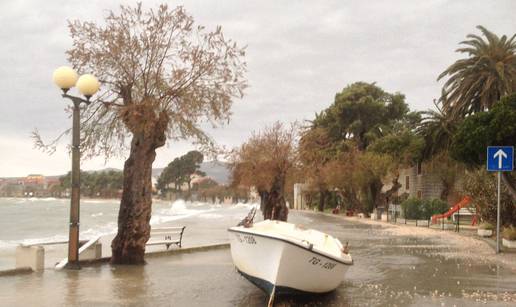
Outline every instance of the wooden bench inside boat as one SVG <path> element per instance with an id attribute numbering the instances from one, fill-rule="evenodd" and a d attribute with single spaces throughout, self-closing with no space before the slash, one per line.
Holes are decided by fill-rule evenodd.
<path id="1" fill-rule="evenodd" d="M 165 245 L 168 251 L 170 246 L 174 244 L 181 248 L 182 244 L 182 237 L 186 226 L 182 226 L 180 227 L 169 227 L 153 228 L 151 231 L 151 236 L 149 240 L 146 244 L 150 246 L 155 245 Z"/>

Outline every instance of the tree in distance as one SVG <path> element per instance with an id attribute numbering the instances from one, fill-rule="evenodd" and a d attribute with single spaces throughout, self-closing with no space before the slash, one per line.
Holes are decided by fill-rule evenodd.
<path id="1" fill-rule="evenodd" d="M 333 104 L 316 116 L 311 125 L 301 136 L 299 154 L 302 167 L 306 172 L 308 181 L 314 183 L 321 192 L 325 189 L 337 192 L 351 208 L 366 207 L 362 209 L 370 210 L 379 205 L 385 204 L 390 197 L 395 194 L 401 185 L 398 182 L 398 166 L 414 164 L 419 158 L 423 141 L 415 133 L 415 128 L 421 119 L 418 113 L 410 112 L 404 96 L 400 93 L 389 94 L 374 83 L 354 82 L 336 94 Z M 393 173 L 392 186 L 388 191 L 382 192 L 383 180 L 389 173 Z M 319 211 L 325 208 L 320 196 Z"/>
<path id="2" fill-rule="evenodd" d="M 288 209 L 285 198 L 285 186 L 287 179 L 294 167 L 296 159 L 296 133 L 297 129 L 295 123 L 287 128 L 282 123 L 277 122 L 271 126 L 265 128 L 261 131 L 253 134 L 246 142 L 232 152 L 231 156 L 232 164 L 232 187 L 244 186 L 249 188 L 254 187 L 258 192 L 261 199 L 261 209 L 264 219 L 280 220 L 286 221 L 288 217 Z"/>
<path id="3" fill-rule="evenodd" d="M 109 11 L 103 23 L 76 20 L 68 23 L 73 46 L 67 53 L 68 59 L 80 73 L 87 72 L 97 76 L 102 85 L 101 91 L 95 100 L 84 110 L 81 124 L 82 136 L 82 152 L 89 156 L 103 154 L 108 158 L 129 150 L 129 155 L 124 165 L 123 190 L 118 219 L 118 231 L 112 243 L 112 264 L 144 264 L 145 243 L 149 240 L 152 199 L 151 171 L 157 148 L 164 146 L 167 140 L 190 139 L 203 146 L 212 146 L 212 141 L 199 125 L 208 121 L 216 127 L 225 123 L 230 119 L 230 110 L 235 98 L 242 97 L 247 84 L 244 74 L 246 70 L 244 59 L 245 51 L 234 42 L 225 38 L 219 25 L 213 32 L 195 24 L 193 19 L 183 7 L 171 8 L 164 3 L 156 9 L 143 10 L 141 2 L 135 6 L 121 6 L 119 11 Z"/>
<path id="4" fill-rule="evenodd" d="M 100 171 L 88 172 L 82 171 L 80 172 L 81 182 L 81 195 L 89 197 L 104 197 L 109 198 L 118 196 L 118 192 L 123 188 L 123 174 L 121 171 L 109 170 L 107 171 Z M 63 190 L 71 188 L 71 172 L 69 172 L 65 175 L 60 177 L 60 186 Z"/>
<path id="5" fill-rule="evenodd" d="M 203 161 L 204 157 L 202 153 L 194 150 L 180 157 L 176 158 L 164 168 L 157 181 L 157 187 L 163 195 L 169 190 L 169 185 L 173 183 L 175 192 L 181 191 L 181 187 L 184 183 L 188 183 L 188 191 L 190 194 L 191 188 L 192 174 L 206 175 L 201 171 L 199 169 L 200 165 Z"/>

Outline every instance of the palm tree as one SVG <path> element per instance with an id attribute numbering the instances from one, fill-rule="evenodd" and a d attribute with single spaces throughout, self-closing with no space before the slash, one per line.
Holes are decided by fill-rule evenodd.
<path id="1" fill-rule="evenodd" d="M 416 129 L 416 134 L 420 136 L 424 139 L 425 143 L 422 154 L 423 160 L 428 160 L 440 152 L 449 149 L 452 143 L 452 138 L 454 133 L 460 122 L 458 118 L 450 116 L 450 114 L 446 113 L 434 100 L 434 104 L 438 111 L 430 110 L 420 112 L 422 119 Z"/>
<path id="2" fill-rule="evenodd" d="M 458 60 L 439 75 L 438 80 L 449 77 L 443 87 L 443 95 L 440 101 L 443 106 L 443 111 L 453 116 L 463 117 L 476 112 L 487 110 L 503 96 L 516 92 L 516 34 L 509 39 L 505 35 L 499 37 L 482 26 L 477 26 L 486 39 L 474 34 L 467 35 L 468 40 L 460 42 L 463 46 L 455 51 L 467 54 L 467 58 Z"/>

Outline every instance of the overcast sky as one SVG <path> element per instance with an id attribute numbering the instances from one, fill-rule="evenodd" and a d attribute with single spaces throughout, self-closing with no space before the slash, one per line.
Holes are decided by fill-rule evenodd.
<path id="1" fill-rule="evenodd" d="M 209 132 L 218 143 L 230 147 L 236 146 L 248 138 L 251 132 L 277 120 L 286 122 L 313 118 L 314 113 L 328 107 L 332 102 L 335 94 L 348 84 L 357 81 L 375 82 L 387 91 L 404 93 L 411 108 L 421 110 L 432 108 L 432 99 L 438 96 L 441 88 L 435 77 L 459 57 L 454 51 L 468 33 L 478 33 L 475 25 L 483 25 L 495 33 L 511 35 L 516 32 L 516 1 L 447 1 L 441 0 L 407 1 L 238 1 L 166 1 L 170 6 L 183 5 L 198 23 L 210 27 L 221 25 L 226 36 L 247 47 L 247 54 L 249 87 L 244 98 L 235 102 L 232 120 L 229 125 Z M 48 175 L 62 174 L 70 169 L 70 157 L 63 144 L 58 152 L 49 156 L 34 149 L 30 134 L 36 127 L 48 140 L 72 124 L 64 111 L 66 103 L 50 79 L 55 67 L 67 64 L 64 52 L 72 46 L 66 25 L 68 19 L 101 21 L 108 10 L 117 8 L 120 3 L 134 4 L 134 1 L 75 1 L 1 0 L 0 8 L 0 176 L 24 176 L 30 173 L 42 173 Z M 159 151 L 153 167 L 160 167 L 192 148 L 187 142 L 169 144 Z M 110 160 L 105 165 L 103 158 L 83 162 L 82 169 L 98 169 L 106 167 L 122 168 L 124 159 Z M 155 6 L 164 1 L 145 1 L 144 7 Z"/>

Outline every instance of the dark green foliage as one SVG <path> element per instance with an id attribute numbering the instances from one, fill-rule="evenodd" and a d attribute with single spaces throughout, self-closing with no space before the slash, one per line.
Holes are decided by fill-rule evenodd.
<path id="1" fill-rule="evenodd" d="M 338 189 L 345 203 L 362 206 L 363 210 L 369 211 L 382 204 L 395 195 L 400 186 L 396 175 L 398 167 L 412 164 L 421 159 L 421 151 L 424 144 L 423 139 L 415 134 L 415 129 L 422 117 L 416 112 L 410 112 L 404 96 L 400 93 L 387 93 L 374 83 L 356 82 L 346 87 L 340 92 L 336 94 L 334 103 L 316 117 L 307 133 L 301 139 L 301 159 L 306 168 L 317 162 L 312 182 L 316 182 L 321 193 L 325 190 Z M 382 191 L 383 180 L 388 173 L 395 173 L 391 187 L 388 191 Z"/>
<path id="2" fill-rule="evenodd" d="M 461 120 L 450 116 L 442 111 L 442 109 L 436 104 L 438 111 L 429 110 L 421 113 L 423 117 L 416 130 L 416 134 L 424 139 L 424 146 L 422 152 L 422 160 L 431 160 L 436 155 L 448 150 L 451 145 L 453 136 Z"/>
<path id="3" fill-rule="evenodd" d="M 410 198 L 402 202 L 401 206 L 403 214 L 406 219 L 419 220 L 430 220 L 431 216 L 437 214 L 441 214 L 445 212 L 449 209 L 449 204 L 439 199 L 424 199 Z"/>
<path id="4" fill-rule="evenodd" d="M 123 172 L 114 170 L 107 171 L 103 171 L 89 172 L 81 171 L 80 175 L 81 179 L 81 195 L 88 197 L 104 197 L 106 198 L 117 197 L 123 186 Z M 60 177 L 60 186 L 65 189 L 71 189 L 71 172 L 68 172 L 67 175 Z"/>
<path id="5" fill-rule="evenodd" d="M 353 140 L 357 145 L 359 150 L 365 150 L 368 145 L 377 138 L 382 136 L 392 129 L 393 124 L 402 119 L 409 111 L 408 105 L 405 102 L 405 96 L 399 93 L 393 94 L 387 93 L 373 83 L 356 82 L 343 89 L 342 92 L 336 94 L 334 103 L 328 108 L 321 113 L 317 115 L 313 123 L 314 127 L 322 127 L 326 128 L 330 137 L 337 143 L 348 140 Z"/>
<path id="6" fill-rule="evenodd" d="M 430 219 L 432 215 L 445 213 L 445 212 L 449 210 L 450 206 L 447 202 L 440 199 L 434 198 L 436 199 L 429 199 L 423 200 L 422 207 L 422 214 L 421 218 L 424 219 Z"/>
<path id="7" fill-rule="evenodd" d="M 420 219 L 421 213 L 421 200 L 420 200 L 416 198 L 410 198 L 402 202 L 401 206 L 403 214 L 403 216 L 407 219 Z"/>
<path id="8" fill-rule="evenodd" d="M 203 161 L 203 154 L 198 151 L 191 151 L 186 154 L 178 158 L 176 158 L 165 167 L 157 181 L 157 188 L 163 194 L 170 189 L 169 185 L 174 183 L 174 190 L 176 191 L 180 190 L 182 184 L 187 183 L 190 190 L 191 176 L 196 173 L 202 176 L 206 175 L 198 169 Z"/>
<path id="9" fill-rule="evenodd" d="M 451 154 L 453 158 L 470 166 L 484 166 L 486 159 L 486 150 L 487 146 L 500 145 L 506 145 L 510 146 L 516 144 L 516 94 L 505 97 L 498 103 L 494 105 L 490 111 L 477 113 L 466 118 L 459 127 L 457 132 L 454 137 L 451 149 Z"/>
<path id="10" fill-rule="evenodd" d="M 410 165 L 422 159 L 421 155 L 424 144 L 423 139 L 414 134 L 411 130 L 403 129 L 402 130 L 396 131 L 378 139 L 370 145 L 370 150 L 376 153 L 387 154 L 393 158 L 393 160 L 402 165 Z"/>

